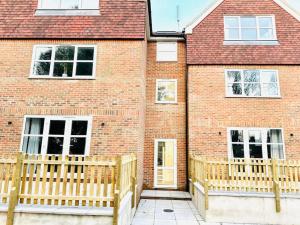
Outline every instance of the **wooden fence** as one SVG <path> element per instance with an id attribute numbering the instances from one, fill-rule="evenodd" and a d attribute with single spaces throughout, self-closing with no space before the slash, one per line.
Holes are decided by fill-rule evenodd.
<path id="1" fill-rule="evenodd" d="M 191 156 L 189 159 L 189 177 L 193 184 L 198 183 L 204 187 L 206 201 L 206 208 L 208 208 L 208 191 L 230 191 L 235 192 L 274 193 L 276 200 L 276 207 L 277 211 L 280 211 L 280 193 L 291 194 L 300 194 L 300 161 L 292 160 L 287 161 L 285 160 L 274 160 L 252 159 L 212 159 L 199 156 Z"/>
<path id="2" fill-rule="evenodd" d="M 133 191 L 134 200 L 136 195 L 136 172 L 137 160 L 135 155 L 131 155 L 115 157 L 94 157 L 68 156 L 64 157 L 60 156 L 36 156 L 19 154 L 16 159 L 0 159 L 0 203 L 5 204 L 9 203 L 9 207 L 7 219 L 7 225 L 13 225 L 13 216 L 16 205 L 28 204 L 33 205 L 62 206 L 99 207 L 114 207 L 114 224 L 117 224 L 119 207 L 121 201 L 129 191 Z M 135 207 L 136 202 L 132 201 L 132 207 Z"/>

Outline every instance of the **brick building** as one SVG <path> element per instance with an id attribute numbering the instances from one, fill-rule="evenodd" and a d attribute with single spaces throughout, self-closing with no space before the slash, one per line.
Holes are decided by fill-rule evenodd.
<path id="1" fill-rule="evenodd" d="M 187 154 L 195 153 L 204 155 L 255 158 L 299 158 L 300 139 L 298 111 L 300 106 L 298 82 L 300 74 L 300 50 L 298 46 L 300 31 L 299 17 L 278 0 L 220 0 L 186 28 L 185 33 L 156 33 L 151 30 L 151 8 L 144 0 L 82 1 L 70 1 L 58 0 L 51 3 L 45 0 L 19 1 L 0 0 L 0 66 L 1 70 L 0 95 L 0 153 L 4 157 L 21 151 L 32 154 L 93 155 L 112 155 L 137 152 L 139 165 L 139 189 L 167 188 L 184 190 L 187 186 Z"/>

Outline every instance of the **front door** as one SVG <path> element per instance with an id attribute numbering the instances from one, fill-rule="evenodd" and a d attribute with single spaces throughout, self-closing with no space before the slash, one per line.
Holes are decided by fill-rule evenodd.
<path id="1" fill-rule="evenodd" d="M 155 152 L 154 163 L 155 161 L 154 170 L 155 176 L 154 183 L 154 187 L 157 188 L 177 188 L 177 144 L 175 139 L 158 139 L 156 140 L 155 141 Z"/>

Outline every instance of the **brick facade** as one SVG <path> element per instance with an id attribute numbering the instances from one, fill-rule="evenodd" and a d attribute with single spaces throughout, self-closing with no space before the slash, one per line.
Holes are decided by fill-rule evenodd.
<path id="1" fill-rule="evenodd" d="M 189 100 L 188 104 L 189 124 L 189 152 L 210 156 L 214 156 L 227 157 L 227 127 L 253 127 L 276 128 L 283 128 L 286 157 L 288 159 L 293 159 L 300 158 L 300 117 L 299 113 L 300 107 L 300 88 L 298 84 L 300 77 L 300 66 L 238 66 L 234 65 L 230 66 L 189 66 L 188 71 L 188 83 L 189 89 L 188 96 Z M 267 69 L 278 70 L 281 98 L 225 98 L 225 78 L 224 69 Z"/>
<path id="2" fill-rule="evenodd" d="M 265 65 L 300 64 L 300 48 L 299 44 L 300 34 L 300 22 L 272 0 L 224 0 L 216 9 L 194 28 L 192 34 L 187 35 L 187 63 L 195 65 L 199 64 L 216 65 L 237 65 L 249 64 L 256 65 Z M 224 45 L 224 16 L 231 16 L 233 15 L 274 15 L 279 45 Z"/>
<path id="3" fill-rule="evenodd" d="M 182 190 L 186 188 L 186 126 L 186 59 L 185 42 L 178 42 L 178 62 L 156 62 L 156 42 L 148 42 L 147 64 L 146 87 L 146 94 L 147 98 L 146 109 L 146 119 L 145 142 L 144 169 L 144 188 L 148 189 L 152 189 L 154 184 L 154 145 L 155 139 L 177 139 L 177 162 L 178 166 L 177 171 L 178 188 Z M 156 79 L 177 79 L 178 86 L 177 90 L 178 96 L 178 104 L 156 104 L 155 98 L 156 88 Z"/>
<path id="4" fill-rule="evenodd" d="M 137 152 L 139 157 L 139 187 L 142 188 L 143 165 L 142 167 L 143 156 L 145 99 L 146 45 L 145 41 L 97 41 L 27 40 L 20 41 L 13 40 L 0 42 L 1 47 L 0 64 L 1 69 L 0 96 L 0 151 L 3 156 L 14 154 L 19 151 L 23 124 L 24 115 L 93 115 L 90 155 L 112 155 Z M 29 78 L 33 48 L 34 44 L 92 44 L 97 45 L 97 55 L 96 78 L 92 80 L 37 79 Z"/>

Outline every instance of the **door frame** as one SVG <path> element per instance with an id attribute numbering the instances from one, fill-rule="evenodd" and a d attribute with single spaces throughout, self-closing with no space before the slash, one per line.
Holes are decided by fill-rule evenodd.
<path id="1" fill-rule="evenodd" d="M 166 188 L 177 189 L 177 139 L 155 139 L 154 150 L 154 188 Z M 158 169 L 157 166 L 158 148 L 158 142 L 166 142 L 169 141 L 173 142 L 174 146 L 174 185 L 158 185 L 157 182 L 157 173 Z"/>

